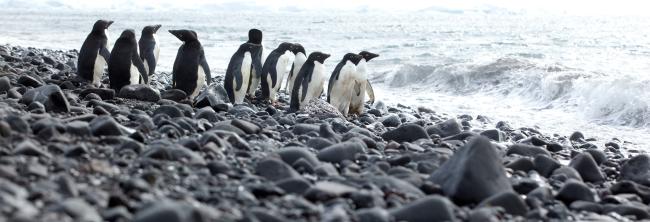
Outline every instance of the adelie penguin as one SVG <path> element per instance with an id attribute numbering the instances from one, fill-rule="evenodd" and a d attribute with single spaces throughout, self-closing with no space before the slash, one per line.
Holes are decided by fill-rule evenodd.
<path id="1" fill-rule="evenodd" d="M 142 33 L 138 42 L 140 55 L 141 60 L 143 61 L 146 69 L 149 76 L 154 74 L 157 63 L 159 59 L 160 46 L 157 37 L 157 32 L 161 27 L 161 25 L 151 25 L 143 28 Z"/>
<path id="2" fill-rule="evenodd" d="M 282 82 L 287 74 L 291 71 L 289 66 L 291 62 L 293 55 L 291 51 L 293 48 L 293 44 L 284 42 L 280 44 L 277 48 L 270 53 L 266 60 L 264 64 L 261 72 L 262 76 L 261 80 L 262 96 L 263 99 L 268 99 L 274 104 L 277 100 L 277 94 L 282 85 Z"/>
<path id="3" fill-rule="evenodd" d="M 108 28 L 114 21 L 98 20 L 95 23 L 91 32 L 85 40 L 79 52 L 77 67 L 78 74 L 81 78 L 91 82 L 94 86 L 99 86 L 102 75 L 103 75 L 104 67 L 110 59 L 110 53 L 107 47 L 108 43 Z"/>
<path id="4" fill-rule="evenodd" d="M 227 69 L 224 81 L 224 87 L 228 95 L 230 102 L 234 104 L 239 104 L 243 103 L 245 97 L 249 86 L 250 86 L 251 76 L 257 73 L 261 73 L 262 69 L 261 57 L 258 55 L 262 53 L 262 45 L 251 43 L 243 43 L 238 49 L 231 58 Z"/>
<path id="5" fill-rule="evenodd" d="M 263 62 L 265 61 L 263 57 L 264 52 L 264 48 L 262 44 L 263 34 L 261 30 L 255 29 L 250 29 L 248 33 L 248 41 L 245 43 L 250 43 L 260 45 L 260 52 L 256 55 L 258 60 Z M 246 95 L 251 98 L 255 97 L 256 90 L 260 86 L 261 78 L 261 70 L 257 71 L 253 70 L 253 74 L 249 76 L 249 83 L 246 89 Z"/>
<path id="6" fill-rule="evenodd" d="M 205 56 L 203 47 L 198 39 L 196 32 L 191 30 L 170 30 L 168 31 L 184 43 L 179 48 L 173 67 L 172 76 L 172 88 L 183 90 L 188 96 L 192 100 L 196 97 L 204 84 L 210 84 L 211 78 L 210 68 L 209 67 Z"/>
<path id="7" fill-rule="evenodd" d="M 303 46 L 297 43 L 293 43 L 294 47 L 293 47 L 292 51 L 294 55 L 294 60 L 290 71 L 287 80 L 286 92 L 290 96 L 293 88 L 293 84 L 296 78 L 297 74 L 307 59 L 306 52 Z"/>
<path id="8" fill-rule="evenodd" d="M 144 65 L 138 54 L 138 44 L 137 44 L 134 30 L 128 29 L 124 31 L 116 41 L 110 56 L 111 58 L 108 65 L 108 73 L 110 85 L 110 88 L 115 90 L 118 93 L 122 87 L 131 84 L 148 83 L 148 76 Z"/>
<path id="9" fill-rule="evenodd" d="M 355 94 L 356 85 L 357 65 L 364 58 L 360 55 L 352 53 L 347 53 L 337 65 L 331 75 L 329 80 L 328 87 L 327 102 L 339 110 L 343 115 L 347 116 L 350 108 L 353 94 Z"/>
<path id="10" fill-rule="evenodd" d="M 353 88 L 353 92 L 351 96 L 351 101 L 348 114 L 355 114 L 360 115 L 364 110 L 365 95 L 367 91 L 370 98 L 370 104 L 374 103 L 374 91 L 368 79 L 367 72 L 367 62 L 374 58 L 378 57 L 380 55 L 364 51 L 363 51 L 358 54 L 363 57 L 357 66 L 356 74 L 351 76 L 352 77 L 349 81 L 354 82 Z"/>
<path id="11" fill-rule="evenodd" d="M 320 52 L 312 52 L 307 59 L 296 76 L 291 95 L 290 106 L 290 111 L 295 112 L 301 109 L 306 104 L 313 99 L 318 99 L 323 92 L 325 78 L 325 68 L 323 62 L 331 55 Z"/>

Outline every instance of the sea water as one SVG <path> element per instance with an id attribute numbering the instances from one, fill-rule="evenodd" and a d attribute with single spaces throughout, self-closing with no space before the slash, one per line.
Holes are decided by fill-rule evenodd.
<path id="1" fill-rule="evenodd" d="M 150 11 L 124 12 L 115 11 L 17 10 L 0 10 L 0 44 L 7 44 L 55 49 L 79 49 L 96 19 L 108 19 L 116 21 L 110 28 L 112 34 L 109 48 L 122 30 L 129 28 L 140 30 L 147 25 L 162 24 L 159 34 L 161 48 L 158 72 L 170 72 L 178 48 L 182 43 L 166 31 L 172 29 L 191 29 L 197 32 L 214 76 L 223 75 L 230 57 L 241 43 L 247 40 L 247 29 L 256 28 L 263 30 L 265 50 L 271 50 L 283 42 L 301 43 L 308 52 L 322 51 L 333 55 L 325 62 L 329 73 L 345 53 L 366 50 L 381 55 L 369 63 L 370 76 L 378 100 L 394 105 L 401 104 L 413 107 L 424 106 L 445 114 L 450 118 L 463 114 L 487 116 L 495 125 L 497 121 L 506 121 L 515 127 L 532 127 L 548 134 L 570 135 L 573 131 L 581 131 L 588 137 L 598 138 L 596 144 L 601 146 L 614 137 L 626 142 L 624 146 L 647 151 L 650 141 L 650 17 L 611 17 L 552 15 L 533 15 L 507 12 L 419 11 L 414 13 L 358 12 L 309 12 L 289 11 L 268 13 L 250 12 L 171 11 L 161 12 Z"/>

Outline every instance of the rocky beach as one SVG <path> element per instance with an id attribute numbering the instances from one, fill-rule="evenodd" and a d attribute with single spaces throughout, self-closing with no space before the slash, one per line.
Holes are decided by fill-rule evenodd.
<path id="1" fill-rule="evenodd" d="M 346 118 L 322 100 L 314 101 L 298 113 L 289 113 L 288 96 L 281 93 L 280 107 L 257 103 L 233 106 L 227 102 L 221 74 L 193 101 L 186 101 L 184 92 L 169 89 L 169 73 L 155 73 L 150 86 L 130 85 L 117 92 L 106 88 L 94 88 L 76 77 L 77 50 L 59 51 L 3 45 L 0 49 L 0 221 L 132 221 L 143 222 L 166 221 L 174 222 L 217 221 L 348 221 L 371 222 L 396 221 L 626 221 L 650 219 L 650 156 L 625 148 L 625 142 L 615 139 L 605 141 L 577 132 L 570 135 L 544 134 L 534 128 L 513 128 L 508 123 L 485 116 L 456 115 L 452 118 L 425 107 L 410 107 L 406 105 L 368 104 L 363 115 Z"/>

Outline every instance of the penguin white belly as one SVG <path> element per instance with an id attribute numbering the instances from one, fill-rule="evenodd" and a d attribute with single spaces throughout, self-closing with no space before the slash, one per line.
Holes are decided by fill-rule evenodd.
<path id="1" fill-rule="evenodd" d="M 333 80 L 336 82 L 332 83 L 332 88 L 330 91 L 330 104 L 339 110 L 343 115 L 347 115 L 350 105 L 353 93 L 353 82 L 354 84 L 353 76 L 357 70 L 353 63 L 348 61 L 341 69 L 340 71 L 338 80 Z"/>
<path id="2" fill-rule="evenodd" d="M 155 60 L 154 64 L 157 64 L 157 61 L 159 61 L 160 48 L 158 43 L 159 43 L 158 39 L 157 38 L 157 34 L 153 34 L 154 44 L 154 54 Z"/>
<path id="3" fill-rule="evenodd" d="M 130 66 L 130 73 L 129 84 L 139 84 L 140 82 L 140 77 L 141 77 L 138 69 L 132 63 Z"/>
<path id="4" fill-rule="evenodd" d="M 107 62 L 106 61 L 98 52 L 94 65 L 93 75 L 92 82 L 93 85 L 98 86 L 100 85 L 101 78 L 103 74 L 104 68 Z"/>
<path id="5" fill-rule="evenodd" d="M 307 91 L 305 98 L 301 104 L 301 108 L 306 104 L 313 99 L 319 99 L 323 91 L 323 86 L 325 81 L 324 70 L 324 65 L 318 62 L 315 62 L 314 70 L 313 70 L 311 82 L 309 83 Z"/>
<path id="6" fill-rule="evenodd" d="M 145 70 L 148 74 L 150 69 L 148 63 L 146 60 L 146 57 L 144 61 L 143 60 Z"/>
<path id="7" fill-rule="evenodd" d="M 289 52 L 287 52 L 279 57 L 276 66 L 276 84 L 270 91 L 270 97 L 272 101 L 276 101 L 277 99 L 277 94 L 279 90 L 282 86 L 282 83 L 285 78 L 290 70 L 289 61 L 290 63 L 290 57 Z M 272 80 L 269 78 L 266 79 L 269 80 L 272 84 Z M 271 86 L 271 84 L 268 85 Z"/>
<path id="8" fill-rule="evenodd" d="M 361 114 L 363 111 L 365 99 L 367 84 L 366 64 L 365 60 L 361 60 L 357 66 L 357 71 L 352 74 L 350 80 L 352 86 L 351 91 L 351 99 L 349 111 L 351 113 L 357 114 Z"/>
<path id="9" fill-rule="evenodd" d="M 287 80 L 287 84 L 286 91 L 287 89 L 287 94 L 291 95 L 291 94 L 293 87 L 294 82 L 298 74 L 298 73 L 305 62 L 306 62 L 307 58 L 302 52 L 299 52 L 295 57 L 293 64 L 293 71 L 290 76 Z"/>
<path id="10" fill-rule="evenodd" d="M 247 87 L 248 89 L 250 75 L 256 73 L 251 73 L 251 68 L 252 60 L 251 53 L 249 52 L 245 52 L 244 57 L 242 61 L 241 67 L 242 83 L 240 90 L 236 89 L 236 81 L 237 80 L 233 79 L 233 87 L 235 87 L 233 90 L 235 95 L 235 103 L 238 104 L 243 103 L 244 98 L 247 93 Z"/>
<path id="11" fill-rule="evenodd" d="M 205 83 L 206 82 L 205 78 L 206 78 L 205 74 L 205 70 L 199 65 L 197 70 L 197 80 L 195 88 L 190 96 L 190 99 L 192 99 L 196 97 L 199 94 L 202 87 Z"/>

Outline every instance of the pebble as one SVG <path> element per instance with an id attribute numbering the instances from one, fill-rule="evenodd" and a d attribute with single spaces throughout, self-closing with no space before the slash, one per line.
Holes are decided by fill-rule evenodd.
<path id="1" fill-rule="evenodd" d="M 573 158 L 569 164 L 570 167 L 574 168 L 578 172 L 585 182 L 600 183 L 605 182 L 605 177 L 601 171 L 593 157 L 588 152 L 584 152 L 579 154 Z"/>
<path id="2" fill-rule="evenodd" d="M 165 99 L 174 101 L 179 102 L 184 99 L 187 98 L 187 94 L 183 91 L 178 89 L 168 89 L 170 90 L 166 90 L 161 93 L 161 99 Z"/>
<path id="3" fill-rule="evenodd" d="M 506 155 L 516 154 L 518 155 L 532 157 L 539 155 L 551 156 L 551 155 L 548 150 L 545 149 L 541 147 L 529 145 L 521 144 L 514 144 L 510 146 L 509 145 Z"/>
<path id="4" fill-rule="evenodd" d="M 425 130 L 425 129 L 418 125 L 414 124 L 405 124 L 395 129 L 387 132 L 381 135 L 382 138 L 387 141 L 404 142 L 413 142 L 420 139 L 429 139 L 429 136 Z"/>
<path id="5" fill-rule="evenodd" d="M 460 123 L 455 119 L 450 119 L 443 122 L 437 124 L 433 126 L 427 128 L 426 131 L 429 135 L 435 134 L 440 136 L 441 137 L 445 137 L 452 136 L 458 134 L 462 132 L 462 128 Z"/>
<path id="6" fill-rule="evenodd" d="M 447 221 L 456 221 L 456 218 L 453 213 L 455 208 L 454 204 L 443 196 L 428 196 L 418 200 L 396 209 L 391 210 L 390 213 L 397 221 L 422 222 Z"/>
<path id="7" fill-rule="evenodd" d="M 118 96 L 122 98 L 139 100 L 143 101 L 154 102 L 160 101 L 161 97 L 160 93 L 147 85 L 139 84 L 135 84 L 131 85 L 127 85 L 123 87 L 119 90 Z"/>
<path id="8" fill-rule="evenodd" d="M 507 177 L 500 157 L 497 153 L 493 144 L 486 137 L 473 137 L 464 147 L 459 150 L 437 170 L 431 175 L 430 180 L 435 183 L 441 185 L 445 195 L 453 199 L 455 203 L 459 204 L 478 203 L 489 197 L 501 192 L 513 190 Z M 473 192 L 466 192 L 469 188 Z M 465 176 L 467 175 L 478 175 L 476 176 Z"/>
<path id="9" fill-rule="evenodd" d="M 508 214 L 521 216 L 525 216 L 528 212 L 528 208 L 527 206 L 517 193 L 510 191 L 506 191 L 501 193 L 496 194 L 486 199 L 479 204 L 477 208 L 485 207 L 498 206 L 503 208 Z"/>
<path id="10" fill-rule="evenodd" d="M 596 201 L 594 192 L 582 182 L 575 180 L 570 180 L 565 183 L 560 189 L 556 195 L 557 199 L 562 201 L 569 206 L 572 202 L 580 200 L 583 201 L 594 202 Z"/>
<path id="11" fill-rule="evenodd" d="M 281 160 L 276 158 L 268 158 L 261 160 L 256 164 L 255 169 L 256 174 L 265 178 L 271 181 L 277 181 L 289 178 L 296 178 L 300 176 L 293 168 Z"/>
<path id="12" fill-rule="evenodd" d="M 646 186 L 650 186 L 650 156 L 646 154 L 641 154 L 627 160 L 621 167 L 620 174 L 621 180 L 630 180 L 635 182 Z"/>
<path id="13" fill-rule="evenodd" d="M 40 87 L 28 90 L 24 95 L 20 101 L 24 104 L 28 105 L 34 102 L 38 102 L 44 105 L 46 110 L 49 112 L 70 112 L 70 105 L 62 90 L 56 85 L 46 85 Z"/>
<path id="14" fill-rule="evenodd" d="M 335 144 L 325 148 L 319 151 L 317 155 L 318 159 L 322 161 L 334 163 L 340 163 L 346 160 L 355 160 L 358 154 L 365 153 L 365 148 L 360 142 L 356 141 L 350 141 L 346 142 Z"/>
<path id="15" fill-rule="evenodd" d="M 88 97 L 89 94 L 94 94 L 100 97 L 102 101 L 103 100 L 110 100 L 114 99 L 115 95 L 115 90 L 111 89 L 103 88 L 88 88 L 83 90 L 79 93 L 80 97 Z"/>

